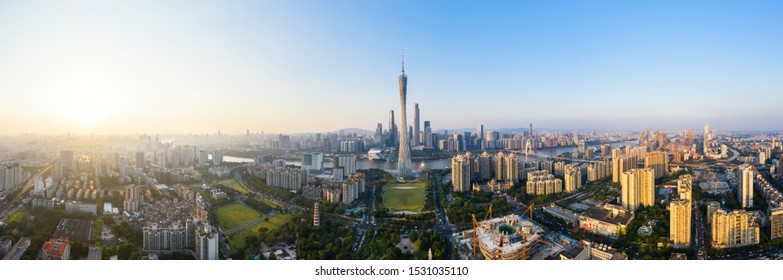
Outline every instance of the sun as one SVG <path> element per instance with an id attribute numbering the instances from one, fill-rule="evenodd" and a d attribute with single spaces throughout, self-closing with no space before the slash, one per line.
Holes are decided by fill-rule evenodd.
<path id="1" fill-rule="evenodd" d="M 61 80 L 60 87 L 57 88 L 58 94 L 57 103 L 53 113 L 64 123 L 81 127 L 90 127 L 105 123 L 111 117 L 113 110 L 118 105 L 114 98 L 112 83 L 105 77 L 98 73 L 92 73 L 88 75 L 81 73 L 78 75 L 71 75 Z"/>

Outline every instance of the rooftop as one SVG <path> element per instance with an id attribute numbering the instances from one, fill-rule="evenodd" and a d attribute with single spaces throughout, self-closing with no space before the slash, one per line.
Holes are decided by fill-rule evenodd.
<path id="1" fill-rule="evenodd" d="M 590 209 L 582 213 L 580 216 L 584 216 L 593 219 L 613 224 L 623 225 L 627 225 L 633 220 L 634 216 L 632 212 L 629 212 L 622 209 L 618 209 L 617 207 L 606 206 L 602 207 L 598 206 Z"/>
<path id="2" fill-rule="evenodd" d="M 53 239 L 54 238 L 64 237 L 71 240 L 80 241 L 89 241 L 90 239 L 92 228 L 92 220 L 83 219 L 79 219 L 63 218 L 58 225 L 53 235 Z"/>

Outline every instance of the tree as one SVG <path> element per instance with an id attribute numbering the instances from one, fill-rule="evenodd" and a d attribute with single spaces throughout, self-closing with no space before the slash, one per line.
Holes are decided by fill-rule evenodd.
<path id="1" fill-rule="evenodd" d="M 269 255 L 268 260 L 277 260 L 276 255 L 275 256 L 274 252 L 270 252 Z"/>
<path id="2" fill-rule="evenodd" d="M 416 242 L 416 239 L 417 241 L 419 235 L 418 232 L 419 231 L 413 230 L 412 229 L 409 235 L 409 238 L 411 242 Z"/>

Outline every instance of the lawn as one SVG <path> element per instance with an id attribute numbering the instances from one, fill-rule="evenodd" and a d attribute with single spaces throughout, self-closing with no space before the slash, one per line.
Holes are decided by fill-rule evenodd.
<path id="1" fill-rule="evenodd" d="M 223 185 L 240 193 L 244 195 L 252 192 L 244 187 L 234 179 L 226 179 L 218 182 L 217 183 Z"/>
<path id="2" fill-rule="evenodd" d="M 224 231 L 232 229 L 248 223 L 260 218 L 263 217 L 263 214 L 243 204 L 237 203 L 232 203 L 218 208 L 214 211 L 219 224 Z"/>
<path id="3" fill-rule="evenodd" d="M 418 212 L 422 210 L 426 201 L 426 197 L 425 190 L 426 182 L 422 181 L 417 182 L 407 183 L 400 183 L 388 184 L 383 187 L 383 202 L 393 212 L 403 211 Z"/>
<path id="4" fill-rule="evenodd" d="M 23 219 L 31 215 L 27 213 L 22 211 L 16 211 L 7 221 L 7 223 L 19 222 L 23 221 Z"/>
<path id="5" fill-rule="evenodd" d="M 270 230 L 277 228 L 286 223 L 290 221 L 292 217 L 290 214 L 279 214 L 267 220 L 246 229 L 239 231 L 228 236 L 227 239 L 228 243 L 231 248 L 232 252 L 243 249 L 247 246 L 245 243 L 245 238 L 249 236 L 258 236 L 260 228 L 266 228 Z"/>

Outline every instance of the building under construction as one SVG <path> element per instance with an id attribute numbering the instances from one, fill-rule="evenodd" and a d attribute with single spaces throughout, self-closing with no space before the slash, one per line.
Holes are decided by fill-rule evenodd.
<path id="1" fill-rule="evenodd" d="M 474 246 L 477 246 L 484 258 L 488 260 L 523 260 L 529 254 L 542 236 L 543 230 L 532 222 L 524 219 L 519 215 L 511 214 L 506 216 L 485 220 L 477 223 L 474 234 Z"/>

